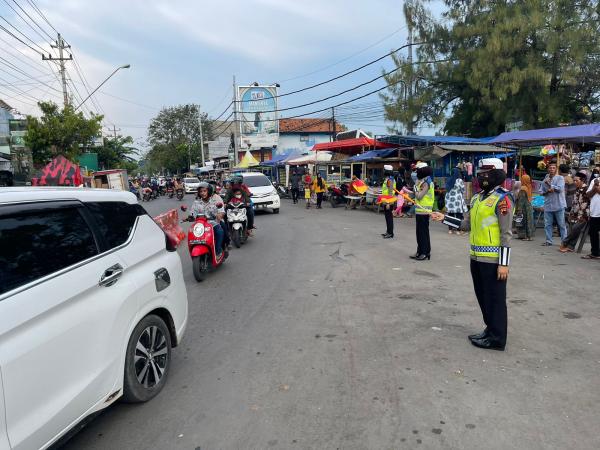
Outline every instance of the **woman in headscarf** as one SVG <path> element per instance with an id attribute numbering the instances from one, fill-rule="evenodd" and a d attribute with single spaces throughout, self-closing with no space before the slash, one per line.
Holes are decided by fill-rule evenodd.
<path id="1" fill-rule="evenodd" d="M 515 191 L 517 192 L 515 202 L 516 208 L 515 215 L 518 225 L 519 235 L 519 239 L 526 241 L 532 241 L 535 233 L 535 226 L 533 218 L 533 208 L 531 204 L 532 194 L 532 184 L 530 176 L 523 174 L 521 181 L 515 183 Z"/>
<path id="2" fill-rule="evenodd" d="M 446 188 L 445 203 L 448 215 L 462 220 L 464 218 L 464 214 L 468 211 L 465 199 L 465 186 L 462 173 L 459 168 L 454 168 L 451 177 L 448 178 L 445 188 Z M 465 234 L 461 231 L 455 231 L 455 228 L 449 226 L 448 234 Z"/>

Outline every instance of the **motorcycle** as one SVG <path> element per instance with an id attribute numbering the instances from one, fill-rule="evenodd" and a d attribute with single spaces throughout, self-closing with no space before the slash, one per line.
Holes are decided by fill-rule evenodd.
<path id="1" fill-rule="evenodd" d="M 194 218 L 191 217 L 186 220 L 193 222 L 188 231 L 188 247 L 192 261 L 192 268 L 195 279 L 199 282 L 203 281 L 210 269 L 219 267 L 227 257 L 227 251 L 223 249 L 218 258 L 215 246 L 216 240 L 213 230 L 213 226 L 207 218 L 203 215 L 199 215 Z M 181 211 L 186 211 L 187 207 L 181 205 Z"/>
<path id="2" fill-rule="evenodd" d="M 338 205 L 346 203 L 346 198 L 344 197 L 348 195 L 348 188 L 346 184 L 343 184 L 339 187 L 333 185 L 328 187 L 329 195 L 329 200 L 333 208 L 336 208 Z"/>
<path id="3" fill-rule="evenodd" d="M 226 209 L 227 213 L 227 220 L 230 236 L 233 241 L 234 245 L 238 248 L 247 241 L 248 235 L 248 231 L 247 226 L 248 226 L 246 206 L 244 203 L 235 203 L 229 202 Z"/>
<path id="4" fill-rule="evenodd" d="M 182 188 L 178 188 L 176 191 L 176 197 L 178 201 L 181 201 L 183 199 L 184 195 L 184 189 Z"/>
<path id="5" fill-rule="evenodd" d="M 285 199 L 289 199 L 291 198 L 291 194 L 288 188 L 287 188 L 283 185 L 276 183 L 275 186 L 277 192 L 280 197 L 281 198 Z"/>
<path id="6" fill-rule="evenodd" d="M 172 187 L 167 187 L 166 193 L 169 199 L 172 199 L 174 195 L 174 188 Z"/>
<path id="7" fill-rule="evenodd" d="M 164 186 L 160 185 L 158 190 L 158 194 L 161 196 L 165 196 L 167 192 L 167 190 L 166 186 Z"/>
<path id="8" fill-rule="evenodd" d="M 146 187 L 142 189 L 142 199 L 147 202 L 153 199 L 154 198 L 152 189 L 148 187 Z"/>

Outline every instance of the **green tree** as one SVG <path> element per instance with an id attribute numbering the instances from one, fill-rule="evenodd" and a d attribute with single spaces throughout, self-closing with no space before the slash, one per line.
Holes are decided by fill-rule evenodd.
<path id="1" fill-rule="evenodd" d="M 424 73 L 429 90 L 425 92 L 416 92 L 417 102 L 422 101 L 425 119 L 447 115 L 444 131 L 454 134 L 468 134 L 474 136 L 493 135 L 504 131 L 507 123 L 522 122 L 524 129 L 597 120 L 600 103 L 600 75 L 598 71 L 600 60 L 600 8 L 597 1 L 535 0 L 512 1 L 444 0 L 446 8 L 441 21 L 434 20 L 430 14 L 421 14 L 417 28 L 417 40 L 430 43 L 419 47 L 418 53 L 425 58 L 439 60 Z M 392 93 L 390 100 L 396 100 Z"/>
<path id="2" fill-rule="evenodd" d="M 148 138 L 151 148 L 146 157 L 148 165 L 148 171 L 158 171 L 167 170 L 174 173 L 187 169 L 190 163 L 195 164 L 201 160 L 200 151 L 200 120 L 202 116 L 202 128 L 204 143 L 212 139 L 212 130 L 211 121 L 205 112 L 201 114 L 199 105 L 187 104 L 162 109 L 151 122 L 148 129 Z"/>
<path id="3" fill-rule="evenodd" d="M 44 164 L 54 157 L 61 154 L 68 158 L 73 159 L 80 155 L 83 150 L 91 145 L 94 139 L 100 135 L 102 116 L 93 115 L 87 120 L 81 112 L 75 112 L 70 105 L 61 110 L 54 102 L 38 102 L 42 114 L 39 118 L 31 116 L 27 116 L 27 129 L 24 139 L 27 146 L 31 149 L 34 162 L 38 164 Z"/>
<path id="4" fill-rule="evenodd" d="M 100 169 L 107 169 L 118 168 L 132 170 L 138 167 L 134 157 L 139 155 L 138 149 L 132 146 L 133 142 L 133 138 L 130 136 L 122 136 L 120 135 L 115 138 L 111 137 L 103 137 L 103 145 L 98 151 L 98 161 Z"/>

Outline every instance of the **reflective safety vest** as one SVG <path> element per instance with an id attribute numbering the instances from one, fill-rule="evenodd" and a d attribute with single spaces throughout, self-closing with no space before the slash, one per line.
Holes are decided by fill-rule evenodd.
<path id="1" fill-rule="evenodd" d="M 421 200 L 416 200 L 416 194 L 421 191 L 423 184 L 427 182 L 424 180 L 416 182 L 418 183 L 415 186 L 415 213 L 430 213 L 433 211 L 434 199 L 434 186 L 433 182 L 429 182 L 429 187 L 428 191 L 425 195 Z"/>
<path id="2" fill-rule="evenodd" d="M 501 242 L 501 235 L 498 218 L 496 214 L 496 206 L 507 194 L 503 192 L 499 192 L 495 191 L 485 198 L 481 198 L 481 193 L 474 195 L 471 202 L 470 217 L 471 228 L 470 235 L 470 255 L 480 257 L 499 258 Z"/>
<path id="3" fill-rule="evenodd" d="M 392 178 L 386 178 L 383 183 L 382 188 L 382 195 L 395 195 L 396 185 L 396 181 Z M 391 192 L 388 188 L 387 183 L 388 180 L 392 181 L 392 187 Z"/>

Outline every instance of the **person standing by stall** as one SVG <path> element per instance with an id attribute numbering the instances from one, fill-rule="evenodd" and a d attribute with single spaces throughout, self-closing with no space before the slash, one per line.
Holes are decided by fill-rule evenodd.
<path id="1" fill-rule="evenodd" d="M 429 228 L 429 218 L 433 210 L 434 200 L 434 185 L 432 177 L 433 172 L 430 166 L 423 162 L 416 164 L 417 180 L 414 190 L 415 200 L 416 228 L 417 250 L 416 254 L 409 257 L 417 261 L 429 260 L 431 251 Z"/>
<path id="2" fill-rule="evenodd" d="M 567 231 L 565 221 L 566 197 L 565 196 L 565 181 L 563 176 L 557 174 L 557 167 L 555 162 L 548 165 L 548 173 L 542 183 L 540 192 L 544 197 L 544 217 L 546 241 L 542 246 L 553 246 L 553 233 L 554 221 L 558 225 L 561 241 L 565 240 L 567 236 Z"/>
<path id="3" fill-rule="evenodd" d="M 446 185 L 445 204 L 448 215 L 462 220 L 466 212 L 468 211 L 465 200 L 465 186 L 462 173 L 460 169 L 457 167 L 452 170 L 452 176 L 447 180 Z M 462 232 L 454 230 L 455 229 L 449 226 L 448 234 L 462 234 Z"/>
<path id="4" fill-rule="evenodd" d="M 396 187 L 396 182 L 393 175 L 393 166 L 389 165 L 384 165 L 384 180 L 382 186 L 382 197 L 395 195 Z M 393 211 L 393 207 L 391 203 L 383 202 L 384 213 L 386 224 L 386 232 L 382 234 L 384 239 L 389 239 L 394 237 Z"/>
<path id="5" fill-rule="evenodd" d="M 316 201 L 317 205 L 317 209 L 322 209 L 322 202 L 323 196 L 327 189 L 327 185 L 323 179 L 320 173 L 317 173 L 317 177 L 313 180 L 311 189 L 315 193 L 317 198 Z"/>
<path id="6" fill-rule="evenodd" d="M 475 292 L 486 327 L 483 332 L 467 336 L 475 347 L 504 351 L 507 339 L 507 317 L 506 290 L 510 260 L 510 241 L 512 237 L 513 203 L 510 192 L 501 187 L 506 177 L 501 159 L 496 158 L 480 159 L 477 176 L 481 191 L 474 195 L 471 201 L 471 209 L 463 221 L 437 212 L 432 213 L 432 219 L 465 231 L 470 231 L 470 267 Z"/>
<path id="7" fill-rule="evenodd" d="M 293 204 L 297 204 L 298 202 L 299 190 L 300 180 L 301 178 L 296 169 L 294 169 L 291 177 L 290 178 L 290 188 L 292 196 Z"/>
<path id="8" fill-rule="evenodd" d="M 589 233 L 591 245 L 591 253 L 588 255 L 582 256 L 583 259 L 600 259 L 600 174 L 595 168 L 586 194 L 590 201 Z"/>
<path id="9" fill-rule="evenodd" d="M 304 193 L 304 197 L 306 201 L 306 209 L 310 209 L 311 196 L 311 192 L 312 178 L 308 170 L 309 169 L 307 169 L 303 178 Z"/>

